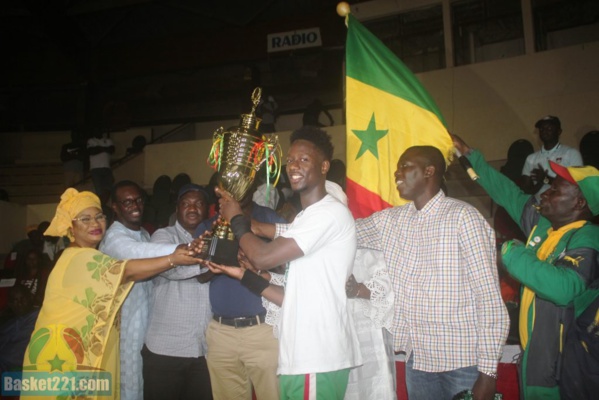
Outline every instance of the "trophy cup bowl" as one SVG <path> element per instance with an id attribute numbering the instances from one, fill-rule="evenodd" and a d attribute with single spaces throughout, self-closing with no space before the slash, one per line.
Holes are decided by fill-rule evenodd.
<path id="1" fill-rule="evenodd" d="M 256 117 L 255 111 L 260 101 L 261 93 L 261 88 L 256 88 L 252 94 L 253 109 L 249 114 L 242 114 L 239 126 L 225 130 L 221 128 L 214 132 L 212 149 L 208 161 L 217 171 L 217 180 L 219 188 L 230 193 L 233 198 L 239 202 L 247 195 L 252 187 L 258 171 L 263 163 L 267 163 L 266 173 L 275 177 L 275 186 L 280 170 L 281 149 L 276 135 L 262 135 L 258 130 L 260 119 Z M 211 234 L 205 240 L 205 245 L 199 257 L 220 264 L 232 266 L 239 266 L 237 258 L 239 245 L 232 232 L 228 223 L 220 219 L 213 228 Z"/>

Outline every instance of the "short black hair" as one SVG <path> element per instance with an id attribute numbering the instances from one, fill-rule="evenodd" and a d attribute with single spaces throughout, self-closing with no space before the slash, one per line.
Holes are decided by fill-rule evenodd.
<path id="1" fill-rule="evenodd" d="M 406 151 L 411 151 L 415 152 L 417 156 L 422 158 L 427 161 L 428 165 L 431 165 L 435 167 L 435 175 L 442 179 L 443 175 L 445 174 L 446 168 L 446 164 L 445 159 L 441 151 L 437 148 L 433 146 L 414 146 L 407 149 Z"/>
<path id="2" fill-rule="evenodd" d="M 304 126 L 296 130 L 291 134 L 290 141 L 291 144 L 298 140 L 305 140 L 314 144 L 323 154 L 326 161 L 331 161 L 333 156 L 333 146 L 330 135 L 325 131 L 319 128 L 312 126 Z"/>
<path id="3" fill-rule="evenodd" d="M 130 180 L 122 180 L 113 185 L 110 195 L 111 196 L 111 200 L 114 204 L 118 199 L 117 194 L 118 189 L 125 187 L 135 187 L 143 196 L 144 192 L 138 184 Z"/>

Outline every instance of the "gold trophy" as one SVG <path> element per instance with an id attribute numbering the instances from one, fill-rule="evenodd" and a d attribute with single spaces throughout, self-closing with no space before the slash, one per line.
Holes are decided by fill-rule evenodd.
<path id="1" fill-rule="evenodd" d="M 255 111 L 260 101 L 262 89 L 258 87 L 253 91 L 251 99 L 253 104 L 250 114 L 242 114 L 239 126 L 225 130 L 221 127 L 213 133 L 213 145 L 208 160 L 208 164 L 217 171 L 217 180 L 219 188 L 228 192 L 233 198 L 239 202 L 246 196 L 252 187 L 257 174 L 263 164 L 266 163 L 266 180 L 269 185 L 272 179 L 275 186 L 280 176 L 282 151 L 279 144 L 277 135 L 264 135 L 258 132 L 260 119 L 256 117 Z M 205 245 L 200 257 L 209 260 L 225 265 L 238 266 L 237 256 L 239 245 L 226 221 L 219 219 L 212 231 L 210 237 L 205 239 Z"/>

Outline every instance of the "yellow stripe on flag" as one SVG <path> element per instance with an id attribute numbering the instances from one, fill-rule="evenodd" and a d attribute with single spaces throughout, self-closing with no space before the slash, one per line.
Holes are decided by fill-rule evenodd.
<path id="1" fill-rule="evenodd" d="M 347 76 L 346 81 L 347 104 L 352 104 L 347 109 L 347 177 L 372 192 L 380 194 L 383 200 L 393 205 L 400 205 L 406 203 L 399 196 L 396 188 L 394 174 L 399 157 L 407 148 L 417 145 L 428 145 L 438 147 L 448 160 L 452 151 L 452 142 L 445 127 L 435 114 L 406 100 Z M 376 148 L 367 145 L 359 136 L 372 134 L 380 138 L 376 143 Z M 374 115 L 376 133 L 369 130 Z"/>

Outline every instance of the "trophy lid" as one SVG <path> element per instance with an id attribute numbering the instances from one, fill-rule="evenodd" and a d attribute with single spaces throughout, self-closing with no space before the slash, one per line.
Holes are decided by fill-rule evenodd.
<path id="1" fill-rule="evenodd" d="M 253 104 L 250 114 L 241 114 L 240 127 L 250 130 L 258 130 L 261 119 L 256 116 L 256 110 L 259 103 L 260 103 L 262 91 L 261 87 L 256 87 L 252 93 L 251 99 Z"/>

